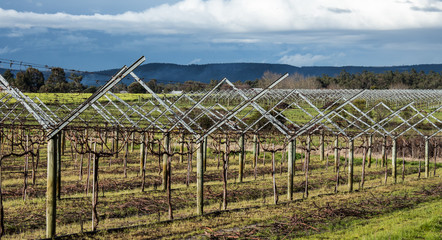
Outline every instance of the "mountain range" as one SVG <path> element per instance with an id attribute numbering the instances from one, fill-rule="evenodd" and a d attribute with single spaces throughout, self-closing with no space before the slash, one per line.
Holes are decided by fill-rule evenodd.
<path id="1" fill-rule="evenodd" d="M 194 64 L 190 65 L 182 65 L 166 63 L 149 63 L 140 66 L 133 72 L 146 82 L 151 79 L 155 79 L 160 83 L 180 83 L 191 80 L 206 83 L 213 79 L 218 80 L 223 79 L 224 77 L 228 78 L 231 82 L 253 80 L 261 78 L 266 71 L 283 74 L 287 73 L 291 74 L 296 73 L 306 76 L 321 76 L 324 74 L 331 76 L 336 76 L 343 70 L 353 74 L 367 71 L 377 73 L 382 73 L 388 71 L 399 72 L 415 70 L 419 72 L 423 71 L 427 73 L 431 71 L 438 72 L 442 72 L 442 64 L 427 64 L 394 66 L 369 67 L 359 66 L 343 66 L 339 67 L 327 66 L 321 66 L 299 67 L 283 64 L 251 63 L 231 63 L 209 64 L 198 65 Z M 94 72 L 80 73 L 84 77 L 82 83 L 86 85 L 102 85 L 106 81 L 120 69 L 110 69 L 108 70 L 98 71 Z M 123 80 L 124 83 L 129 84 L 134 81 L 128 78 Z M 46 78 L 51 72 L 43 72 Z M 2 73 L 6 70 L 1 68 L 0 73 Z"/>

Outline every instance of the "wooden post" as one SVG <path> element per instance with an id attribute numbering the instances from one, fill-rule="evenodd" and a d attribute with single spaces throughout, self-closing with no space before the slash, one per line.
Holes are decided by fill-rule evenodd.
<path id="1" fill-rule="evenodd" d="M 13 125 L 11 130 L 11 153 L 15 152 L 14 151 L 14 141 L 15 131 L 12 130 L 13 129 L 15 129 L 14 125 Z"/>
<path id="2" fill-rule="evenodd" d="M 425 160 L 425 178 L 428 178 L 429 176 L 429 157 L 430 159 L 429 154 L 429 138 L 427 137 L 425 137 L 425 154 L 424 158 L 425 156 L 424 162 Z"/>
<path id="3" fill-rule="evenodd" d="M 199 145 L 199 148 L 197 154 L 197 214 L 199 215 L 203 215 L 203 178 L 204 174 L 203 167 L 204 144 L 202 141 Z"/>
<path id="4" fill-rule="evenodd" d="M 354 141 L 355 140 L 351 139 L 349 141 L 349 151 L 348 160 L 349 158 L 348 167 L 348 191 L 351 192 L 353 191 L 353 171 L 354 153 Z"/>
<path id="5" fill-rule="evenodd" d="M 23 198 L 24 202 L 26 200 L 27 192 L 27 188 L 28 182 L 27 180 L 28 176 L 29 158 L 29 154 L 26 154 L 25 156 L 24 173 L 24 179 L 23 194 Z M 29 134 L 30 133 L 26 134 L 26 138 L 25 149 L 27 151 L 29 151 Z"/>
<path id="6" fill-rule="evenodd" d="M 125 147 L 125 153 L 123 165 L 124 165 L 123 168 L 124 166 L 123 172 L 124 178 L 127 178 L 127 164 L 129 152 L 129 143 L 126 142 Z"/>
<path id="7" fill-rule="evenodd" d="M 92 231 L 95 231 L 97 227 L 98 223 L 97 205 L 98 201 L 98 190 L 99 192 L 98 185 L 98 172 L 99 156 L 95 154 L 94 153 L 93 170 L 93 178 L 92 205 Z M 94 142 L 93 145 L 94 152 L 96 152 L 96 142 Z"/>
<path id="8" fill-rule="evenodd" d="M 140 153 L 140 177 L 143 173 L 143 169 L 146 167 L 144 166 L 145 160 L 145 152 L 146 146 L 145 148 L 146 138 L 146 134 L 144 131 L 142 134 L 141 132 L 141 136 Z"/>
<path id="9" fill-rule="evenodd" d="M 258 157 L 256 157 L 260 154 L 259 153 L 258 138 L 256 134 L 254 134 L 253 137 L 253 154 L 254 158 L 253 163 L 253 167 L 256 168 L 257 162 Z"/>
<path id="10" fill-rule="evenodd" d="M 368 154 L 367 152 L 368 157 L 368 161 L 367 165 L 370 169 L 371 165 L 372 157 L 372 149 L 373 135 L 371 134 L 369 135 L 368 144 Z"/>
<path id="11" fill-rule="evenodd" d="M 116 153 L 115 152 L 115 157 L 118 158 L 119 140 L 119 130 L 118 125 L 115 131 L 115 137 L 114 141 L 115 140 L 114 144 L 115 144 L 114 150 Z"/>
<path id="12" fill-rule="evenodd" d="M 180 149 L 179 147 L 180 154 L 179 159 L 180 157 L 180 163 L 183 163 L 184 161 L 184 144 L 185 138 L 184 133 L 181 134 L 180 145 Z"/>
<path id="13" fill-rule="evenodd" d="M 309 167 L 310 161 L 311 143 L 311 136 L 310 133 L 307 137 L 307 142 L 306 140 L 307 147 L 305 159 L 304 166 L 305 166 L 304 170 L 305 174 L 305 190 L 304 194 L 305 198 L 308 198 L 309 194 L 308 180 L 309 176 Z"/>
<path id="14" fill-rule="evenodd" d="M 167 175 L 168 167 L 167 169 L 168 157 L 168 153 L 170 142 L 170 133 L 168 132 L 167 131 L 164 135 L 164 140 L 163 144 L 164 150 L 163 156 L 162 173 L 162 190 L 165 191 L 167 187 Z"/>
<path id="15" fill-rule="evenodd" d="M 392 138 L 392 176 L 394 183 L 397 183 L 397 142 L 396 138 Z"/>
<path id="16" fill-rule="evenodd" d="M 55 146 L 57 150 L 56 149 L 57 167 L 57 198 L 60 199 L 61 199 L 61 159 L 62 139 L 62 133 L 59 133 L 57 139 L 56 144 Z"/>
<path id="17" fill-rule="evenodd" d="M 207 149 L 208 139 L 209 138 L 205 137 L 203 143 L 203 170 L 206 171 L 207 165 Z"/>
<path id="18" fill-rule="evenodd" d="M 66 134 L 64 130 L 62 130 L 61 133 L 61 155 L 63 156 L 65 154 L 66 140 Z"/>
<path id="19" fill-rule="evenodd" d="M 275 148 L 273 143 L 272 156 L 272 178 L 273 188 L 274 200 L 274 204 L 277 204 L 278 202 L 278 195 L 276 181 L 276 171 L 275 166 L 276 168 L 275 159 Z"/>
<path id="20" fill-rule="evenodd" d="M 334 150 L 334 161 L 335 159 L 334 167 L 335 165 L 334 169 L 336 173 L 338 169 L 339 155 L 339 137 L 337 134 L 336 137 L 334 144 L 335 149 Z"/>
<path id="21" fill-rule="evenodd" d="M 57 135 L 48 141 L 47 158 L 47 181 L 46 204 L 46 238 L 54 238 L 56 233 L 56 204 L 57 198 L 56 194 L 57 162 L 57 147 L 56 149 L 57 141 Z"/>
<path id="22" fill-rule="evenodd" d="M 385 166 L 387 161 L 386 158 L 386 148 L 387 140 L 387 136 L 383 136 L 382 148 L 381 153 L 381 165 L 384 166 Z"/>
<path id="23" fill-rule="evenodd" d="M 320 136 L 320 161 L 322 162 L 324 159 L 324 144 L 325 146 L 324 141 L 324 131 L 322 128 Z"/>
<path id="24" fill-rule="evenodd" d="M 132 132 L 131 137 L 131 144 L 130 151 L 133 152 L 134 150 L 134 146 L 135 136 L 135 132 Z"/>
<path id="25" fill-rule="evenodd" d="M 293 179 L 295 170 L 294 165 L 295 167 L 296 153 L 296 139 L 293 139 L 293 140 L 289 142 L 288 149 L 288 183 L 287 198 L 289 201 L 293 200 Z"/>
<path id="26" fill-rule="evenodd" d="M 225 149 L 223 159 L 223 195 L 222 210 L 227 210 L 227 184 L 228 178 L 227 180 L 228 174 L 227 176 L 229 158 L 230 148 L 229 143 L 229 139 L 227 135 L 226 134 Z"/>
<path id="27" fill-rule="evenodd" d="M 242 183 L 243 181 L 244 166 L 245 154 L 245 147 L 244 134 L 241 134 L 240 138 L 239 139 L 240 152 L 239 157 L 239 174 L 238 179 L 239 177 L 239 182 Z"/>

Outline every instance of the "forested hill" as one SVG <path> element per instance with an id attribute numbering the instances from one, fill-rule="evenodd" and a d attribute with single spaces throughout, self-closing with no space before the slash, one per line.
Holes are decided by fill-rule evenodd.
<path id="1" fill-rule="evenodd" d="M 351 74 L 361 73 L 365 71 L 376 73 L 383 73 L 388 71 L 397 72 L 411 71 L 413 68 L 418 72 L 423 71 L 428 74 L 431 70 L 437 73 L 442 73 L 442 64 L 429 64 L 398 66 L 376 67 L 350 66 L 336 67 L 325 66 L 303 67 L 297 67 L 289 65 L 281 64 L 247 63 L 233 63 L 215 64 L 193 65 L 181 65 L 165 63 L 150 63 L 138 67 L 135 71 L 136 74 L 147 82 L 151 79 L 156 79 L 158 83 L 182 83 L 190 80 L 204 83 L 208 83 L 212 80 L 220 80 L 225 77 L 233 82 L 240 81 L 255 80 L 261 78 L 266 71 L 283 74 L 286 73 L 298 73 L 305 76 L 321 76 L 325 74 L 332 77 L 337 76 L 343 70 Z M 100 71 L 89 73 L 80 73 L 83 77 L 82 84 L 90 86 L 102 84 L 118 71 L 118 69 L 112 69 L 108 70 Z M 124 83 L 129 84 L 134 81 L 129 79 L 125 79 Z M 46 79 L 49 76 L 50 72 L 42 72 Z M 0 74 L 4 73 L 6 69 L 0 69 Z M 15 74 L 19 71 L 11 71 Z"/>
<path id="2" fill-rule="evenodd" d="M 209 83 L 211 79 L 220 80 L 225 77 L 234 82 L 239 81 L 255 80 L 261 78 L 264 72 L 269 71 L 275 73 L 298 73 L 305 76 L 321 76 L 324 74 L 331 76 L 336 76 L 343 70 L 351 74 L 360 73 L 367 71 L 375 73 L 383 73 L 387 71 L 399 72 L 410 71 L 414 69 L 419 72 L 423 71 L 426 73 L 433 71 L 438 73 L 442 72 L 442 64 L 428 64 L 400 66 L 378 67 L 347 66 L 339 67 L 316 66 L 312 67 L 298 67 L 282 64 L 245 63 L 206 64 L 202 65 L 182 65 L 163 63 L 149 63 L 139 67 L 134 71 L 139 77 L 143 78 L 147 81 L 151 79 L 155 79 L 160 83 L 178 82 L 182 83 L 191 80 L 205 83 Z M 97 78 L 103 78 L 102 74 L 111 75 L 118 71 L 116 68 L 115 69 L 98 72 L 98 74 L 92 74 L 84 76 L 83 84 L 90 85 L 94 85 Z"/>

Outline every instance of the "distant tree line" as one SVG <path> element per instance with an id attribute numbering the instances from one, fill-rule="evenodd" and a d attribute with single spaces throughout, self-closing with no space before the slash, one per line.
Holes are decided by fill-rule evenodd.
<path id="1" fill-rule="evenodd" d="M 286 89 L 442 89 L 442 73 L 437 73 L 433 71 L 426 73 L 423 71 L 418 72 L 413 69 L 409 72 L 387 71 L 383 73 L 375 73 L 367 71 L 355 74 L 349 73 L 344 70 L 339 74 L 335 76 L 324 75 L 316 77 L 302 75 L 297 73 L 291 74 L 279 84 L 275 87 Z M 173 91 L 193 92 L 197 91 L 213 89 L 219 82 L 219 80 L 212 80 L 208 83 L 203 83 L 195 81 L 187 81 L 183 83 L 160 83 L 155 79 L 151 79 L 145 84 L 156 93 L 167 93 Z M 265 88 L 282 75 L 266 71 L 260 79 L 234 82 L 235 86 L 240 89 L 261 88 Z M 134 82 L 127 86 L 121 84 L 121 89 L 130 93 L 145 93 L 146 91 L 139 83 Z M 219 89 L 230 89 L 228 85 L 223 85 Z"/>
<path id="2" fill-rule="evenodd" d="M 343 70 L 339 75 L 332 77 L 325 75 L 316 78 L 321 88 L 348 89 L 442 89 L 442 73 L 438 73 L 433 71 L 426 73 L 423 71 L 417 72 L 414 68 L 410 71 L 399 72 L 387 71 L 383 73 L 375 73 L 367 71 L 363 71 L 362 73 L 352 74 Z"/>
<path id="3" fill-rule="evenodd" d="M 30 67 L 24 71 L 18 72 L 15 77 L 11 70 L 7 70 L 3 73 L 3 77 L 13 86 L 19 89 L 24 92 L 39 92 L 43 93 L 54 92 L 60 93 L 77 92 L 94 92 L 95 88 L 88 88 L 81 83 L 83 77 L 75 73 L 71 73 L 68 78 L 67 78 L 64 69 L 60 68 L 52 68 L 51 73 L 47 79 L 45 79 L 43 73 L 37 69 Z M 68 83 L 67 79 L 68 79 L 70 80 Z"/>
<path id="4" fill-rule="evenodd" d="M 387 71 L 383 73 L 376 73 L 365 71 L 355 74 L 349 73 L 343 70 L 336 76 L 323 75 L 318 77 L 306 77 L 295 73 L 291 75 L 277 86 L 278 88 L 321 89 L 442 89 L 442 73 L 438 73 L 433 71 L 426 73 L 423 71 L 418 72 L 414 69 L 402 72 L 396 71 Z M 266 72 L 261 79 L 256 80 L 255 82 L 250 85 L 253 87 L 263 87 L 267 86 L 281 75 L 268 72 Z"/>
<path id="5" fill-rule="evenodd" d="M 289 77 L 276 86 L 277 88 L 294 89 L 393 89 L 442 89 L 442 73 L 431 71 L 428 74 L 423 71 L 418 72 L 413 69 L 410 71 L 399 72 L 388 71 L 381 73 L 376 73 L 365 71 L 355 74 L 349 73 L 344 70 L 339 74 L 335 76 L 324 75 L 316 77 L 307 77 L 296 73 L 289 75 Z M 24 92 L 95 92 L 98 87 L 92 86 L 88 87 L 81 83 L 83 76 L 72 72 L 67 78 L 63 68 L 52 68 L 49 77 L 45 80 L 43 73 L 37 69 L 30 67 L 26 71 L 18 72 L 15 77 L 10 70 L 6 70 L 3 74 L 4 77 L 10 84 Z M 210 83 L 203 83 L 195 81 L 188 81 L 181 83 L 160 83 L 155 79 L 151 79 L 145 83 L 150 89 L 156 93 L 167 93 L 173 91 L 177 91 L 192 92 L 213 89 L 219 82 L 219 80 L 210 80 Z M 235 86 L 241 89 L 260 88 L 264 88 L 282 75 L 270 72 L 265 72 L 261 78 L 253 80 L 241 81 L 234 82 Z M 115 92 L 146 93 L 146 89 L 137 82 L 134 82 L 128 85 L 121 83 L 118 84 L 111 90 Z M 223 85 L 219 89 L 230 89 L 228 85 Z"/>

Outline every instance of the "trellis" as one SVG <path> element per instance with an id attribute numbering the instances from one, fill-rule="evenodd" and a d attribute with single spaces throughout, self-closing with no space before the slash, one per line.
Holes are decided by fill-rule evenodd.
<path id="1" fill-rule="evenodd" d="M 171 156 L 175 154 L 186 155 L 197 154 L 197 214 L 204 214 L 203 197 L 204 172 L 208 138 L 219 139 L 224 135 L 238 136 L 239 156 L 239 182 L 243 179 L 245 151 L 245 140 L 247 135 L 253 136 L 255 159 L 261 135 L 270 134 L 279 136 L 283 139 L 282 148 L 268 147 L 273 154 L 283 149 L 287 151 L 288 165 L 287 196 L 289 200 L 293 200 L 293 167 L 296 150 L 296 139 L 302 136 L 307 136 L 306 151 L 311 151 L 310 136 L 316 134 L 320 136 L 320 158 L 324 160 L 324 135 L 335 136 L 335 171 L 339 153 L 338 138 L 348 139 L 348 190 L 353 191 L 353 174 L 354 140 L 365 135 L 369 137 L 367 150 L 364 154 L 371 155 L 373 135 L 392 138 L 392 176 L 396 183 L 397 171 L 397 138 L 406 135 L 417 135 L 425 138 L 425 176 L 429 177 L 429 140 L 439 135 L 442 127 L 441 111 L 442 107 L 442 90 L 297 90 L 275 89 L 289 74 L 284 75 L 263 89 L 240 90 L 227 79 L 223 79 L 219 84 L 209 91 L 186 93 L 169 98 L 155 93 L 132 71 L 144 61 L 144 56 L 129 67 L 125 66 L 94 94 L 76 109 L 71 109 L 63 104 L 52 110 L 37 97 L 31 99 L 12 86 L 0 75 L 0 86 L 5 94 L 0 99 L 0 125 L 7 127 L 20 120 L 21 124 L 44 129 L 48 142 L 47 219 L 47 238 L 54 237 L 56 232 L 55 224 L 56 220 L 57 182 L 60 189 L 60 168 L 62 131 L 76 131 L 83 128 L 87 133 L 80 136 L 73 134 L 71 138 L 84 138 L 84 144 L 88 145 L 88 128 L 95 128 L 94 138 L 101 138 L 101 132 L 112 130 L 116 148 L 109 152 L 117 154 L 124 148 L 119 143 L 119 136 L 124 134 L 123 141 L 127 151 L 129 136 L 133 136 L 134 132 L 139 132 L 141 137 L 140 172 L 144 174 L 145 158 L 146 150 L 163 157 L 162 174 L 163 190 L 169 190 L 170 199 L 170 166 Z M 115 94 L 111 90 L 119 81 L 129 75 L 146 89 L 151 98 L 142 103 L 131 103 L 123 100 Z M 177 153 L 171 149 L 171 134 L 182 134 L 178 144 L 198 144 L 197 148 L 188 147 L 187 153 L 182 146 Z M 148 148 L 154 136 L 146 137 L 146 133 L 162 133 L 163 139 L 157 139 L 160 149 L 156 150 Z M 97 180 L 98 160 L 94 164 L 94 187 Z M 249 118 L 256 113 L 260 116 L 254 121 L 248 122 Z M 299 119 L 299 115 L 291 114 L 295 111 L 303 114 L 303 119 Z M 208 126 L 202 126 L 202 120 L 209 121 Z M 226 153 L 228 159 L 228 140 L 226 136 Z M 89 152 L 96 151 L 89 146 Z M 229 90 L 218 90 L 222 87 Z M 275 129 L 271 133 L 268 129 Z"/>

